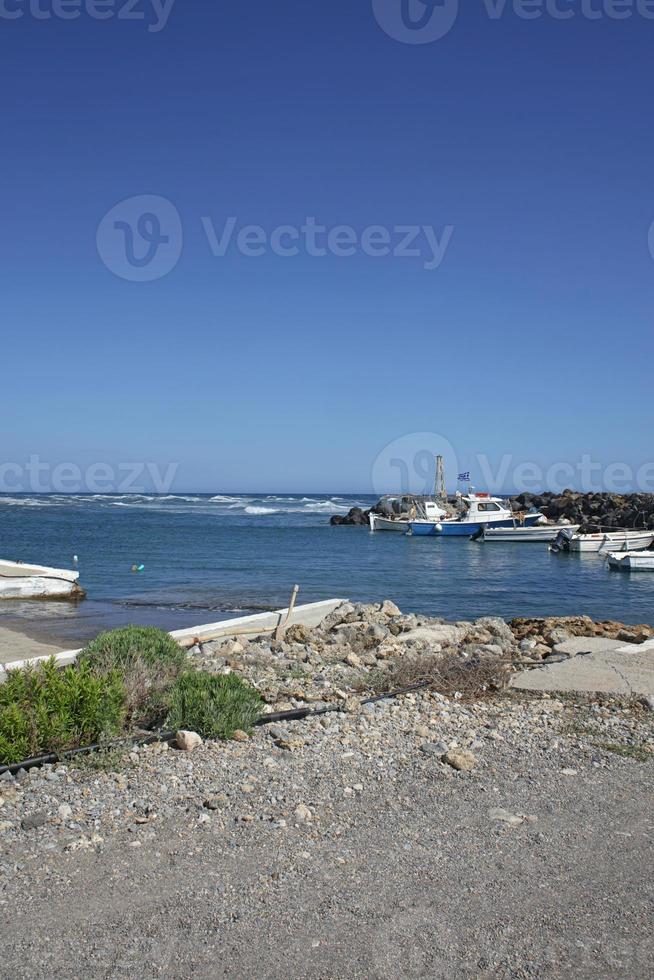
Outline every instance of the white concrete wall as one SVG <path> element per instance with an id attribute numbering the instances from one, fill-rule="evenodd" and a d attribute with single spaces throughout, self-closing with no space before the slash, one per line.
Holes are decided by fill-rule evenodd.
<path id="1" fill-rule="evenodd" d="M 238 633 L 240 629 L 258 627 L 263 631 L 274 628 L 285 619 L 288 608 L 277 611 L 236 618 L 182 630 L 172 631 L 170 635 L 181 643 L 190 641 L 196 637 L 204 637 L 214 634 L 227 637 Z M 340 599 L 332 599 L 319 602 L 295 606 L 288 625 L 297 624 L 315 627 L 340 604 L 346 600 Z M 6 664 L 0 667 L 0 684 L 5 680 L 5 671 L 11 669 L 19 669 L 48 659 L 48 655 L 37 657 Z M 62 665 L 73 663 L 82 650 L 64 651 L 55 655 L 56 661 Z"/>

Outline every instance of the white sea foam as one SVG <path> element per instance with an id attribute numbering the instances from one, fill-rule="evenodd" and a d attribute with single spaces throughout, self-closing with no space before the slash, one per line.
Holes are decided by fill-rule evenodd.
<path id="1" fill-rule="evenodd" d="M 310 503 L 305 503 L 303 510 L 304 513 L 346 513 L 348 508 L 342 505 L 337 504 L 332 501 L 313 501 Z"/>
<path id="2" fill-rule="evenodd" d="M 24 498 L 0 497 L 0 505 L 31 507 L 45 507 L 52 506 L 54 505 L 46 500 L 39 500 L 32 498 Z"/>
<path id="3" fill-rule="evenodd" d="M 246 506 L 245 509 L 245 513 L 251 515 L 265 515 L 276 514 L 282 512 L 280 509 L 270 508 L 258 506 Z"/>

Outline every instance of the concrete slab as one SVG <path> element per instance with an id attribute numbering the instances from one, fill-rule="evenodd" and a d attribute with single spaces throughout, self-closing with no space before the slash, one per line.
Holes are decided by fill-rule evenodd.
<path id="1" fill-rule="evenodd" d="M 522 690 L 553 692 L 577 692 L 606 693 L 618 695 L 646 695 L 654 693 L 654 642 L 650 641 L 643 644 L 621 644 L 618 649 L 597 650 L 586 655 L 578 655 L 566 661 L 518 673 L 511 678 L 510 686 Z"/>
<path id="2" fill-rule="evenodd" d="M 625 644 L 625 640 L 617 640 L 604 637 L 577 637 L 555 644 L 553 649 L 555 653 L 564 654 L 570 657 L 583 653 L 608 651 L 615 650 L 629 646 L 637 647 L 637 644 Z"/>
<path id="3" fill-rule="evenodd" d="M 0 626 L 0 664 L 41 656 L 56 655 L 60 650 L 59 646 L 33 639 L 18 630 Z"/>

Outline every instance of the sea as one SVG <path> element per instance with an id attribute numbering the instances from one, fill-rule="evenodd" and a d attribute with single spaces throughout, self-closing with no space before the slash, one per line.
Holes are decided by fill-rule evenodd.
<path id="1" fill-rule="evenodd" d="M 596 619 L 613 619 L 628 623 L 654 623 L 654 575 L 632 575 L 609 571 L 601 555 L 551 554 L 545 544 L 482 544 L 458 537 L 413 537 L 347 526 L 330 526 L 330 516 L 347 513 L 352 506 L 370 507 L 377 497 L 351 494 L 285 494 L 173 493 L 169 494 L 60 495 L 0 494 L 0 558 L 78 569 L 87 598 L 77 603 L 8 600 L 0 603 L 0 624 L 67 647 L 79 646 L 103 630 L 131 623 L 177 629 L 286 606 L 294 583 L 300 585 L 299 603 L 339 597 L 360 601 L 394 600 L 402 610 L 455 620 L 491 615 L 504 617 L 587 614 Z"/>

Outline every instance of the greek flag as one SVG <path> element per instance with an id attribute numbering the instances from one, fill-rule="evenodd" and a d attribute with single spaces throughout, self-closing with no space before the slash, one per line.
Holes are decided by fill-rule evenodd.
<path id="1" fill-rule="evenodd" d="M 463 482 L 469 481 L 470 479 L 470 473 L 471 472 L 468 471 L 461 473 L 458 474 L 458 481 Z"/>

